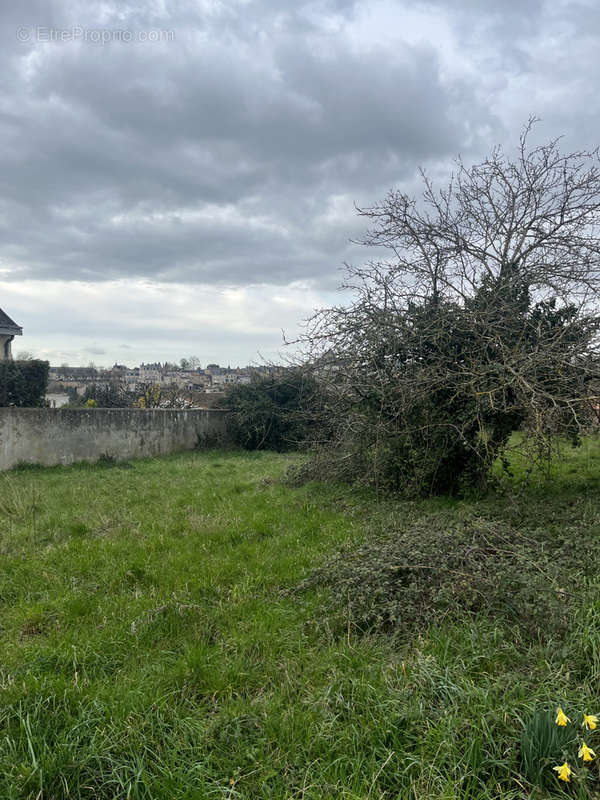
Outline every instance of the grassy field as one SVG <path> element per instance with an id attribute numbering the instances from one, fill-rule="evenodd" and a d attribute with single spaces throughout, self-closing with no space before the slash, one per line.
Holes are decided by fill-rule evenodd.
<path id="1" fill-rule="evenodd" d="M 535 790 L 521 775 L 519 741 L 524 724 L 537 711 L 556 708 L 600 714 L 600 559 L 594 542 L 600 539 L 600 447 L 590 440 L 546 477 L 538 476 L 524 489 L 517 478 L 504 492 L 481 500 L 376 501 L 368 493 L 337 486 L 290 487 L 280 480 L 293 458 L 271 454 L 195 453 L 162 459 L 66 468 L 25 468 L 0 476 L 0 639 L 0 799 L 107 798 L 199 798 L 414 798 L 478 799 L 549 797 L 554 790 Z M 286 593 L 344 543 L 359 543 L 372 527 L 392 518 L 412 521 L 436 512 L 511 523 L 543 542 L 557 537 L 570 546 L 570 571 L 565 571 L 565 591 L 572 599 L 566 626 L 551 626 L 536 638 L 489 614 L 431 621 L 408 638 L 358 634 L 350 618 L 343 626 L 343 598 L 336 620 L 323 613 L 326 590 Z M 597 797 L 581 782 L 569 788 L 570 796 Z"/>

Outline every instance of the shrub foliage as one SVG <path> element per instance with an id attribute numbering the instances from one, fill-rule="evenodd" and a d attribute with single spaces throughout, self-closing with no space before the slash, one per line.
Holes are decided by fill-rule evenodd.
<path id="1" fill-rule="evenodd" d="M 0 361 L 0 406 L 33 407 L 43 407 L 45 403 L 45 396 L 48 383 L 49 366 L 48 362 L 39 360 L 29 360 L 25 361 Z"/>
<path id="2" fill-rule="evenodd" d="M 229 425 L 231 440 L 242 448 L 250 450 L 271 450 L 283 452 L 299 448 L 315 430 L 320 429 L 320 393 L 318 383 L 299 369 L 289 369 L 282 375 L 260 377 L 245 385 L 232 385 L 228 387 L 223 398 L 218 405 L 230 409 Z"/>

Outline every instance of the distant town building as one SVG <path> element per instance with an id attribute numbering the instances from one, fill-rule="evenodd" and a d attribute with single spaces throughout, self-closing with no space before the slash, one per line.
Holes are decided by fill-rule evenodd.
<path id="1" fill-rule="evenodd" d="M 137 367 L 132 369 L 128 369 L 124 374 L 123 380 L 127 389 L 130 390 L 135 391 L 138 383 L 140 383 L 140 371 L 139 367 Z"/>
<path id="2" fill-rule="evenodd" d="M 228 373 L 228 368 L 222 367 L 217 364 L 208 364 L 205 371 L 208 374 L 212 376 L 220 376 L 224 375 Z"/>
<path id="3" fill-rule="evenodd" d="M 225 372 L 221 374 L 217 373 L 212 375 L 212 386 L 222 387 L 237 384 L 246 384 L 251 382 L 251 379 L 249 375 L 235 373 L 233 372 Z"/>
<path id="4" fill-rule="evenodd" d="M 95 382 L 98 378 L 98 370 L 93 367 L 73 367 L 66 365 L 58 367 L 50 367 L 49 377 L 51 381 L 60 381 L 64 383 L 71 382 Z"/>
<path id="5" fill-rule="evenodd" d="M 22 327 L 18 325 L 0 308 L 0 360 L 12 360 L 11 344 L 16 335 L 22 335 Z"/>
<path id="6" fill-rule="evenodd" d="M 224 367 L 217 364 L 208 364 L 206 368 L 194 367 L 183 368 L 174 363 L 143 363 L 133 368 L 117 363 L 108 369 L 102 368 L 97 369 L 92 365 L 85 367 L 71 367 L 66 364 L 59 367 L 50 367 L 50 380 L 47 397 L 57 407 L 68 401 L 76 402 L 77 396 L 81 397 L 92 384 L 101 389 L 117 387 L 125 398 L 136 399 L 137 393 L 144 392 L 152 387 L 162 390 L 184 403 L 196 404 L 200 407 L 213 404 L 215 396 L 223 394 L 230 385 L 248 384 L 261 375 L 279 374 L 283 369 L 271 366 Z"/>
<path id="7" fill-rule="evenodd" d="M 139 368 L 139 379 L 140 383 L 160 384 L 162 369 L 160 363 L 154 363 L 146 364 L 142 363 Z"/>

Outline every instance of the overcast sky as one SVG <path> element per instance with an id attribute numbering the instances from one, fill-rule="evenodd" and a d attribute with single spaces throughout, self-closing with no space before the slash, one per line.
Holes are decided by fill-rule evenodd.
<path id="1" fill-rule="evenodd" d="M 564 133 L 566 149 L 600 144 L 600 8 L 596 2 L 443 0 L 402 2 L 390 0 L 196 0 L 21 1 L 2 5 L 0 71 L 0 306 L 25 329 L 14 350 L 27 350 L 56 364 L 127 364 L 197 355 L 201 360 L 236 365 L 272 358 L 282 349 L 282 328 L 291 336 L 313 308 L 334 303 L 343 261 L 359 262 L 364 254 L 348 241 L 362 232 L 353 205 L 372 205 L 392 187 L 413 189 L 419 164 L 434 176 L 445 174 L 457 153 L 467 161 L 479 159 L 495 144 L 513 145 L 529 115 L 541 116 L 541 139 Z"/>

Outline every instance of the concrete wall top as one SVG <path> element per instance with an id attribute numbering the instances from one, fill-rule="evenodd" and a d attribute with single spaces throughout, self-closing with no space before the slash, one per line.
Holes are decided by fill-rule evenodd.
<path id="1" fill-rule="evenodd" d="M 225 443 L 227 439 L 227 410 L 215 409 L 144 409 L 122 408 L 101 409 L 33 408 L 0 408 L 0 470 L 9 469 L 19 463 L 30 463 L 47 465 L 72 463 L 78 461 L 95 461 L 102 457 L 110 457 L 117 460 L 166 454 L 198 447 Z"/>

